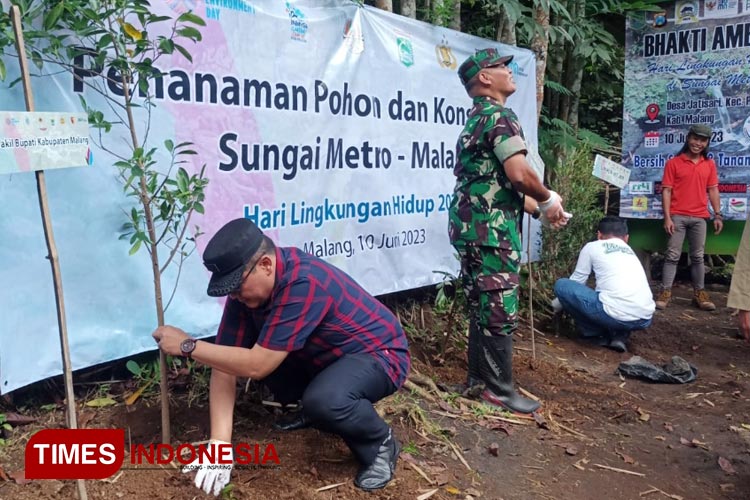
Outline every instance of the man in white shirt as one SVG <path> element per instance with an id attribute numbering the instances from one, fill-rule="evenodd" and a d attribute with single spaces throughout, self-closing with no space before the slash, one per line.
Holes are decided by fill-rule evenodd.
<path id="1" fill-rule="evenodd" d="M 580 335 L 586 339 L 620 352 L 626 352 L 625 343 L 633 330 L 645 329 L 651 324 L 655 307 L 648 281 L 640 261 L 627 243 L 629 237 L 626 221 L 618 217 L 606 216 L 598 223 L 597 240 L 585 245 L 580 253 L 574 273 L 570 277 L 557 280 L 554 289 L 560 304 L 574 319 Z M 590 288 L 585 284 L 593 270 L 596 278 L 596 289 Z"/>

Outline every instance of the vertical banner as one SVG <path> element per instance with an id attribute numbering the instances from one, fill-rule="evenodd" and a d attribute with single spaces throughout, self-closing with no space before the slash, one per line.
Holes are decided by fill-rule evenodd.
<path id="1" fill-rule="evenodd" d="M 176 52 L 156 61 L 163 75 L 150 87 L 149 96 L 154 103 L 147 147 L 159 147 L 167 140 L 193 143 L 196 159 L 185 167 L 193 175 L 205 165 L 208 180 L 204 215 L 192 217 L 200 230 L 196 251 L 186 259 L 180 272 L 172 265 L 163 276 L 165 293 L 170 302 L 166 320 L 200 337 L 215 334 L 224 301 L 205 296 L 208 277 L 199 257 L 209 238 L 228 220 L 243 217 L 254 220 L 279 246 L 296 246 L 343 269 L 375 295 L 438 283 L 446 272 L 456 275 L 459 267 L 447 235 L 447 211 L 454 187 L 455 143 L 472 103 L 455 73 L 460 63 L 479 48 L 494 47 L 514 57 L 512 66 L 518 90 L 507 103 L 517 112 L 530 146 L 537 144 L 535 65 L 533 53 L 342 0 L 284 2 L 276 0 L 205 1 L 152 2 L 157 13 L 175 17 L 190 8 L 206 20 L 201 43 L 189 45 L 193 63 Z M 150 334 L 156 324 L 150 261 L 145 252 L 128 257 L 129 245 L 117 238 L 135 200 L 125 197 L 113 163 L 128 139 L 127 131 L 117 125 L 110 134 L 91 133 L 93 164 L 85 168 L 49 172 L 48 186 L 65 287 L 73 367 L 80 368 L 155 348 Z M 0 198 L 5 204 L 0 224 L 0 280 L 10 286 L 0 287 L 0 393 L 60 372 L 59 350 L 50 339 L 56 338 L 54 298 L 34 194 L 33 174 L 17 173 L 0 177 Z M 47 67 L 33 83 L 38 110 L 65 112 L 80 111 L 80 96 L 92 107 L 107 113 L 111 107 L 89 86 L 103 78 L 84 70 L 76 77 L 56 67 Z M 5 58 L 9 75 L 0 92 L 0 110 L 23 109 L 21 88 L 7 86 L 18 76 L 14 57 Z M 122 93 L 115 78 L 110 78 L 108 91 Z M 141 126 L 149 116 L 140 109 L 136 119 Z M 159 150 L 155 159 L 165 166 L 166 152 Z M 140 99 L 144 89 L 132 87 Z"/>
<path id="2" fill-rule="evenodd" d="M 622 164 L 631 170 L 630 182 L 621 192 L 620 216 L 635 218 L 662 218 L 661 181 L 666 162 L 678 153 L 684 144 L 691 124 L 705 124 L 713 129 L 708 155 L 715 160 L 718 171 L 722 211 L 727 219 L 746 219 L 750 176 L 750 75 L 747 70 L 750 65 L 750 0 L 680 0 L 673 3 L 660 4 L 660 10 L 653 12 L 633 12 L 627 18 Z"/>

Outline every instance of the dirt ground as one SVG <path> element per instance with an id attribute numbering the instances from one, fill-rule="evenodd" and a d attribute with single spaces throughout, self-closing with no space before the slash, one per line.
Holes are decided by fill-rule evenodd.
<path id="1" fill-rule="evenodd" d="M 677 286 L 674 301 L 666 311 L 658 312 L 649 331 L 636 333 L 630 343 L 630 352 L 621 354 L 554 334 L 551 325 L 538 324 L 533 360 L 530 328 L 525 324 L 516 340 L 515 372 L 517 383 L 544 402 L 539 419 L 510 423 L 459 403 L 427 403 L 405 389 L 379 405 L 407 452 L 402 454 L 395 480 L 383 491 L 367 494 L 353 487 L 352 479 L 358 467 L 341 440 L 311 429 L 283 434 L 270 430 L 273 415 L 254 393 L 242 394 L 236 414 L 235 439 L 247 442 L 274 443 L 280 458 L 280 467 L 234 470 L 232 478 L 233 489 L 224 497 L 231 499 L 289 498 L 302 499 L 405 499 L 424 498 L 441 499 L 682 499 L 750 499 L 750 346 L 737 338 L 734 320 L 726 306 L 726 287 L 710 290 L 718 310 L 703 313 L 690 305 L 688 288 Z M 23 468 L 23 448 L 30 435 L 39 428 L 62 426 L 63 417 L 61 406 L 51 411 L 20 409 L 37 421 L 14 429 L 0 452 L 0 500 L 77 498 L 74 481 L 17 481 Z M 125 469 L 108 480 L 86 482 L 89 499 L 145 498 L 162 499 L 211 498 L 193 487 L 190 475 L 168 466 L 161 469 Z M 83 407 L 79 417 L 85 427 L 123 427 L 133 443 L 160 442 L 158 399 L 145 398 L 127 407 L 118 395 L 118 405 L 98 409 Z M 636 354 L 658 365 L 678 354 L 698 369 L 697 381 L 686 385 L 653 384 L 616 375 L 617 364 Z M 205 400 L 191 401 L 177 393 L 172 403 L 174 443 L 196 442 L 207 438 L 208 414 Z M 465 377 L 465 355 L 450 352 L 444 365 L 439 366 L 414 343 L 416 369 L 437 381 L 457 383 Z M 338 485 L 324 491 L 315 491 L 329 485 Z"/>

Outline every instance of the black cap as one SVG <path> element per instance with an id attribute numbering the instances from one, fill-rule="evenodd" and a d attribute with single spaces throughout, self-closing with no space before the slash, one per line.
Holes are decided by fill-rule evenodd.
<path id="1" fill-rule="evenodd" d="M 251 220 L 242 218 L 233 220 L 224 225 L 209 241 L 203 254 L 204 266 L 212 273 L 207 290 L 208 295 L 214 297 L 226 296 L 239 286 L 245 266 L 257 251 L 263 240 L 264 234 Z"/>

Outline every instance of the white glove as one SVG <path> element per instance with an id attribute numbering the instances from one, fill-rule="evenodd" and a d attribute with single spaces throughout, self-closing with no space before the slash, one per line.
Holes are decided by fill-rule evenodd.
<path id="1" fill-rule="evenodd" d="M 550 195 L 549 199 L 543 202 L 539 202 L 538 205 L 543 214 L 549 221 L 556 220 L 562 216 L 563 210 L 561 197 L 554 191 L 550 190 Z"/>
<path id="2" fill-rule="evenodd" d="M 551 223 L 544 212 L 542 212 L 539 219 L 544 227 L 551 227 L 554 229 L 559 229 L 567 224 L 567 223 L 573 215 L 567 212 L 563 212 L 563 216 L 554 223 Z"/>
<path id="3" fill-rule="evenodd" d="M 196 487 L 203 490 L 206 494 L 212 494 L 217 497 L 224 487 L 229 483 L 231 473 L 233 466 L 233 451 L 230 443 L 218 440 L 211 440 L 207 446 L 214 447 L 212 455 L 214 458 L 214 463 L 210 463 L 210 459 L 199 456 L 191 463 L 184 466 L 182 470 L 183 473 L 197 471 L 194 482 Z M 219 463 L 219 456 L 222 462 L 229 461 L 232 463 Z"/>
<path id="4" fill-rule="evenodd" d="M 551 306 L 554 312 L 555 313 L 559 313 L 563 311 L 563 307 L 561 303 L 557 297 L 555 297 L 551 302 Z"/>

